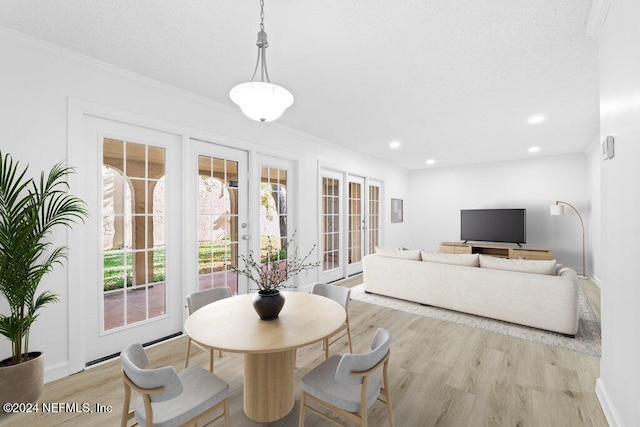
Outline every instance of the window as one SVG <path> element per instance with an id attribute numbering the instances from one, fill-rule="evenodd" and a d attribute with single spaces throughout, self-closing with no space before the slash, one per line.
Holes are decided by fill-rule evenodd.
<path id="1" fill-rule="evenodd" d="M 104 331 L 128 325 L 165 314 L 166 310 L 165 267 L 165 148 L 108 138 L 103 139 L 102 186 L 102 248 L 103 268 L 102 273 L 103 327 Z"/>
<path id="2" fill-rule="evenodd" d="M 198 233 L 198 290 L 229 286 L 234 293 L 238 292 L 236 273 L 230 268 L 237 265 L 238 251 L 238 162 L 204 155 L 198 155 L 198 198 L 197 203 Z"/>
<path id="3" fill-rule="evenodd" d="M 347 264 L 359 263 L 362 259 L 362 246 L 363 234 L 362 230 L 363 226 L 363 201 L 362 188 L 363 186 L 361 182 L 355 182 L 349 181 L 349 203 L 348 242 L 349 243 Z"/>
<path id="4" fill-rule="evenodd" d="M 375 247 L 379 245 L 380 219 L 380 186 L 376 185 L 369 185 L 369 226 L 368 253 L 375 253 Z"/>
<path id="5" fill-rule="evenodd" d="M 271 167 L 261 167 L 260 196 L 260 255 L 262 262 L 267 261 L 267 247 L 271 242 L 271 246 L 278 251 L 270 256 L 278 260 L 287 258 L 287 254 L 281 250 L 285 245 L 288 237 L 287 216 L 287 170 Z"/>
<path id="6" fill-rule="evenodd" d="M 323 265 L 323 271 L 333 270 L 340 267 L 340 180 L 328 177 L 322 177 L 322 225 L 323 247 L 323 255 L 322 259 Z"/>

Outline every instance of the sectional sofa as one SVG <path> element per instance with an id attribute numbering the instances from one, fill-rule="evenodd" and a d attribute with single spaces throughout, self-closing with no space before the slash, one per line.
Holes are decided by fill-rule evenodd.
<path id="1" fill-rule="evenodd" d="M 555 261 L 538 261 L 498 258 L 475 254 L 463 255 L 401 250 L 387 252 L 381 250 L 377 254 L 367 255 L 363 261 L 365 292 L 382 295 L 519 324 L 574 336 L 578 329 L 578 279 L 574 270 L 557 265 Z"/>

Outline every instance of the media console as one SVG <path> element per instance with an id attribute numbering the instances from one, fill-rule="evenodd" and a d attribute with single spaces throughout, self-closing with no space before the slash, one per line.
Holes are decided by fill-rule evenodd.
<path id="1" fill-rule="evenodd" d="M 474 243 L 440 242 L 439 247 L 439 251 L 444 253 L 461 254 L 475 254 L 475 253 L 492 256 L 506 258 L 537 260 L 553 260 L 553 250 L 546 248 L 537 248 L 509 246 L 508 244 Z"/>

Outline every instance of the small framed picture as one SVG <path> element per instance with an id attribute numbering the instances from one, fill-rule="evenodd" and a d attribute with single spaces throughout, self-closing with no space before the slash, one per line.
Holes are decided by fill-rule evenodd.
<path id="1" fill-rule="evenodd" d="M 399 223 L 403 222 L 403 200 L 401 199 L 391 199 L 391 223 Z"/>

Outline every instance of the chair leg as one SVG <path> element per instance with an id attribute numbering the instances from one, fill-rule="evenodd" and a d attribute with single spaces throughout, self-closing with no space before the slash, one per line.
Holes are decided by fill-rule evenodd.
<path id="1" fill-rule="evenodd" d="M 389 427 L 394 427 L 393 415 L 392 408 L 392 403 L 389 385 L 388 378 L 388 362 L 385 362 L 383 369 L 383 377 L 384 391 L 387 410 L 388 415 Z"/>
<path id="2" fill-rule="evenodd" d="M 153 415 L 150 397 L 149 397 L 148 393 L 143 396 L 144 408 L 145 406 L 146 427 L 152 427 L 153 425 Z"/>
<path id="3" fill-rule="evenodd" d="M 220 350 L 218 351 L 219 357 L 222 357 L 222 351 Z"/>
<path id="4" fill-rule="evenodd" d="M 212 374 L 214 371 L 214 361 L 215 351 L 214 349 L 210 349 L 210 356 L 209 369 Z"/>
<path id="5" fill-rule="evenodd" d="M 329 342 L 328 338 L 325 338 L 323 341 L 323 345 L 325 352 L 325 359 L 328 359 L 329 357 Z"/>
<path id="6" fill-rule="evenodd" d="M 191 339 L 189 336 L 188 340 L 186 353 L 185 362 L 185 368 L 187 368 L 189 364 L 189 360 L 191 347 Z"/>
<path id="7" fill-rule="evenodd" d="M 353 353 L 352 344 L 351 334 L 350 330 L 350 326 L 348 318 L 348 314 L 347 316 L 346 324 L 347 326 L 347 335 L 348 339 L 349 351 L 351 353 Z"/>
<path id="8" fill-rule="evenodd" d="M 362 383 L 361 388 L 361 403 L 360 408 L 361 406 L 360 415 L 360 427 L 367 427 L 368 419 L 368 411 L 366 397 L 366 391 L 368 387 L 368 381 L 369 377 L 365 376 Z"/>
<path id="9" fill-rule="evenodd" d="M 125 383 L 124 387 L 125 391 L 125 394 L 123 404 L 123 408 L 121 420 L 121 427 L 126 427 L 129 419 L 129 412 L 131 393 L 131 388 Z"/>
<path id="10" fill-rule="evenodd" d="M 225 427 L 229 427 L 231 426 L 230 419 L 228 397 L 224 399 L 224 413 L 225 423 Z"/>
<path id="11" fill-rule="evenodd" d="M 305 397 L 306 393 L 303 391 L 302 393 L 300 405 L 299 427 L 304 427 L 305 417 L 305 405 L 306 405 L 305 401 Z"/>

